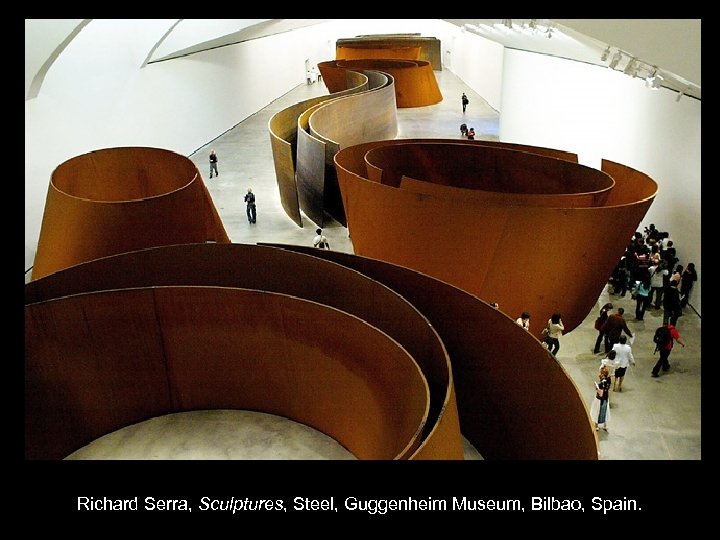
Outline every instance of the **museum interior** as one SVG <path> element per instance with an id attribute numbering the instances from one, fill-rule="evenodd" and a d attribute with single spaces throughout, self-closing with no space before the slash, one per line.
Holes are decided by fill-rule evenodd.
<path id="1" fill-rule="evenodd" d="M 697 32 L 686 41 L 692 60 L 682 71 L 656 38 L 634 41 L 601 25 L 597 31 L 574 20 L 220 20 L 30 19 L 26 21 L 25 460 L 548 460 L 701 460 L 700 112 L 699 25 L 667 22 L 664 32 Z M 697 274 L 672 320 L 679 332 L 665 372 L 651 376 L 658 357 L 652 335 L 669 317 L 662 305 L 642 304 L 633 288 L 644 274 L 631 272 L 627 290 L 615 290 L 618 269 L 636 232 L 644 237 L 650 225 L 668 234 L 677 251 L 672 267 L 694 264 Z M 597 316 L 606 304 L 623 309 L 633 356 L 619 391 L 610 391 L 605 429 L 597 429 L 593 408 L 604 347 L 595 353 Z M 543 331 L 555 313 L 565 324 L 556 352 L 548 348 Z M 527 331 L 516 322 L 524 311 L 531 315 Z M 330 249 L 313 247 L 322 234 Z"/>

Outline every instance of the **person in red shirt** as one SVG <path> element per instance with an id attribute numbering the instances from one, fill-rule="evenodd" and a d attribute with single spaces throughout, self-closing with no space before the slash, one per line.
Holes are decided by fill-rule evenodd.
<path id="1" fill-rule="evenodd" d="M 685 347 L 685 343 L 683 342 L 677 329 L 669 321 L 666 325 L 669 331 L 669 335 L 666 344 L 658 347 L 659 354 L 659 358 L 652 371 L 652 377 L 658 378 L 661 366 L 663 371 L 668 371 L 669 367 L 669 357 L 673 347 L 674 341 L 676 341 Z"/>

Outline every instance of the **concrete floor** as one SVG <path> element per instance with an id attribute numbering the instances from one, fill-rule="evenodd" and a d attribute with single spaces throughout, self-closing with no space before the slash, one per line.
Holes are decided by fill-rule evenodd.
<path id="1" fill-rule="evenodd" d="M 610 399 L 611 417 L 607 431 L 598 431 L 600 459 L 605 460 L 701 460 L 700 319 L 689 307 L 677 325 L 687 347 L 677 346 L 670 356 L 671 370 L 655 380 L 649 374 L 657 358 L 653 353 L 652 334 L 662 320 L 662 311 L 649 311 L 642 322 L 634 320 L 634 303 L 630 297 L 611 296 L 606 289 L 581 326 L 562 338 L 557 358 L 573 380 L 589 408 L 594 398 L 594 385 L 601 356 L 592 353 L 596 335 L 593 322 L 601 306 L 609 301 L 625 308 L 628 325 L 635 335 L 633 349 L 637 364 L 626 375 L 622 393 L 612 393 Z M 71 455 L 67 459 L 213 459 L 303 459 L 332 460 L 355 459 L 344 448 L 321 433 L 283 418 L 244 411 L 199 411 L 152 419 L 105 436 Z M 328 92 L 322 83 L 299 86 L 189 156 L 202 173 L 231 240 L 238 243 L 270 242 L 311 245 L 316 226 L 306 217 L 302 229 L 288 218 L 281 207 L 273 165 L 267 123 L 273 114 L 295 103 Z M 478 140 L 498 140 L 499 114 L 449 70 L 435 73 L 445 100 L 429 107 L 398 110 L 400 132 L 397 138 L 460 138 L 459 125 L 463 122 L 476 130 Z M 353 248 L 346 229 L 337 223 L 329 223 L 323 230 L 334 250 L 352 253 Z M 250 225 L 246 217 L 243 198 L 249 186 L 257 198 L 257 223 Z M 216 149 L 220 177 L 209 179 L 209 149 Z M 463 115 L 460 101 L 462 91 L 471 99 L 467 111 Z M 482 459 L 470 445 L 466 443 L 466 459 Z M 538 320 L 532 320 L 532 324 L 544 324 Z"/>

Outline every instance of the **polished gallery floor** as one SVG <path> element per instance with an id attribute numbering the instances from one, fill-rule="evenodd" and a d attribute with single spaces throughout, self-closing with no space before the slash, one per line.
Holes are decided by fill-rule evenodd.
<path id="1" fill-rule="evenodd" d="M 589 408 L 594 398 L 594 384 L 602 355 L 591 353 L 597 333 L 592 326 L 600 306 L 609 301 L 624 308 L 630 329 L 634 333 L 633 350 L 637 365 L 628 369 L 622 392 L 611 393 L 609 429 L 598 432 L 600 460 L 701 460 L 701 341 L 700 318 L 689 306 L 677 325 L 687 347 L 676 346 L 670 357 L 671 370 L 654 379 L 650 372 L 657 358 L 653 353 L 652 334 L 662 320 L 662 310 L 649 310 L 642 321 L 634 321 L 634 304 L 629 294 L 623 298 L 611 295 L 606 288 L 582 325 L 562 338 L 557 358 L 574 382 Z M 72 454 L 68 459 L 232 460 L 237 459 L 282 460 L 340 460 L 356 459 L 335 441 L 310 428 L 276 416 L 245 411 L 198 411 L 154 418 L 107 435 Z M 193 153 L 190 157 L 202 173 L 231 240 L 238 243 L 270 242 L 311 246 L 316 226 L 306 217 L 302 229 L 288 218 L 281 207 L 274 170 L 267 123 L 273 114 L 295 103 L 328 92 L 322 83 L 301 85 Z M 449 70 L 435 73 L 445 100 L 429 107 L 398 110 L 400 132 L 397 138 L 460 138 L 459 125 L 463 122 L 477 131 L 476 139 L 498 140 L 499 114 Z M 353 247 L 345 228 L 335 222 L 324 229 L 333 250 L 353 253 Z M 251 187 L 257 199 L 257 224 L 248 224 L 243 197 Z M 219 176 L 209 179 L 208 154 L 212 148 L 217 152 Z M 483 458 L 466 442 L 466 460 Z M 463 115 L 460 98 L 463 91 L 470 97 L 470 104 Z M 532 318 L 531 325 L 542 325 L 543 321 Z"/>

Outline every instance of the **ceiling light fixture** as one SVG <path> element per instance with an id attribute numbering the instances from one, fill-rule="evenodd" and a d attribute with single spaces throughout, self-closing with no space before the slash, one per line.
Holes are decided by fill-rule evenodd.
<path id="1" fill-rule="evenodd" d="M 612 69 L 615 69 L 619 63 L 622 58 L 622 52 L 618 50 L 619 51 L 616 51 L 611 60 L 608 67 Z"/>
<path id="2" fill-rule="evenodd" d="M 691 90 L 691 86 L 690 85 L 686 85 L 682 90 L 678 91 L 678 96 L 677 96 L 675 101 L 678 102 L 679 102 L 683 95 L 687 95 L 687 92 Z"/>
<path id="3" fill-rule="evenodd" d="M 651 74 L 646 78 L 646 85 L 653 90 L 657 90 L 661 85 L 663 80 L 662 76 L 658 74 L 656 66 L 653 66 L 653 70 Z"/>
<path id="4" fill-rule="evenodd" d="M 610 46 L 608 46 L 604 51 L 602 54 L 601 59 L 602 63 L 603 62 L 607 61 L 609 56 L 610 50 Z"/>
<path id="5" fill-rule="evenodd" d="M 635 77 L 637 74 L 636 60 L 635 58 L 631 58 L 625 68 L 624 71 L 625 74 L 628 75 Z"/>

